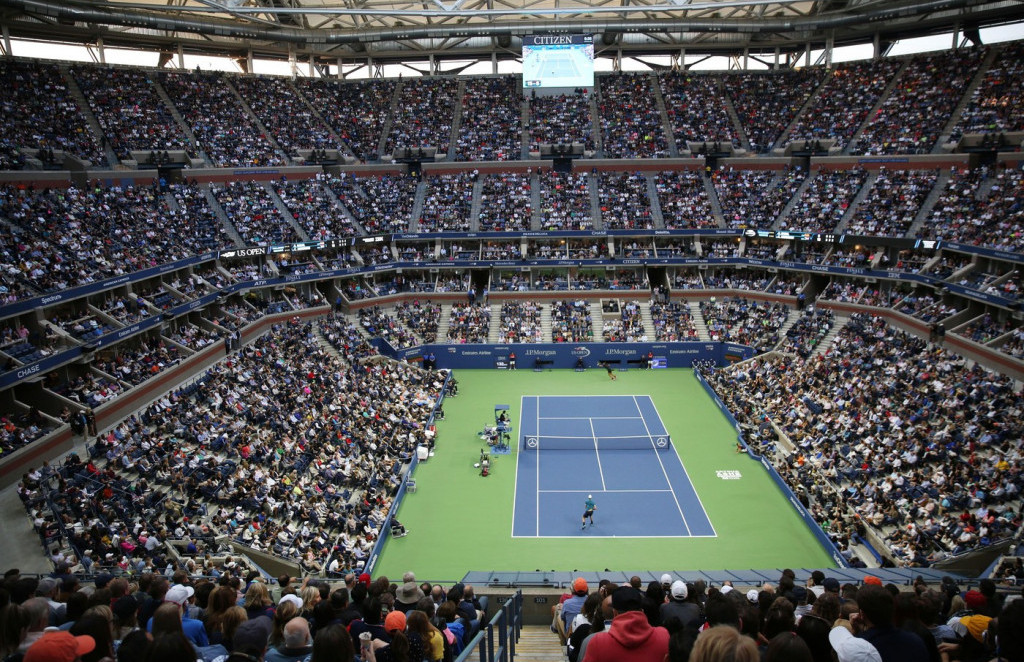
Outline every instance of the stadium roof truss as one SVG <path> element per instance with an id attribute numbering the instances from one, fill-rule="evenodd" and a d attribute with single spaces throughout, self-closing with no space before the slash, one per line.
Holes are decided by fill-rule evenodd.
<path id="1" fill-rule="evenodd" d="M 388 63 L 430 61 L 431 73 L 440 73 L 440 62 L 519 59 L 522 36 L 532 34 L 595 34 L 597 55 L 615 59 L 668 54 L 676 64 L 684 54 L 755 55 L 776 54 L 782 66 L 793 66 L 808 50 L 872 42 L 880 55 L 898 38 L 953 32 L 977 44 L 978 28 L 1024 20 L 1024 3 L 1019 0 L 421 0 L 417 2 L 402 0 L 0 0 L 0 21 L 7 53 L 10 38 L 18 38 L 149 49 L 163 52 L 162 65 L 184 52 L 232 56 L 242 64 L 252 56 L 329 66 L 341 62 Z"/>

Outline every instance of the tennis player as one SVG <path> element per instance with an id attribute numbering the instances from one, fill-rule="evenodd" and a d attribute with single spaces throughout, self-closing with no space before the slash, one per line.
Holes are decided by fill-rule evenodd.
<path id="1" fill-rule="evenodd" d="M 606 362 L 602 364 L 606 370 L 608 375 L 612 381 L 616 380 L 617 378 L 614 373 L 612 366 Z"/>
<path id="2" fill-rule="evenodd" d="M 587 525 L 588 518 L 592 527 L 594 525 L 593 514 L 596 509 L 595 503 L 591 494 L 588 494 L 585 503 L 585 511 L 582 518 L 582 525 L 581 530 L 585 529 Z"/>

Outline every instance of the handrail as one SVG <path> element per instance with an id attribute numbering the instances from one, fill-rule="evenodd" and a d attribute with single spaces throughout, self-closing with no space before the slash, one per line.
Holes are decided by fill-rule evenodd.
<path id="1" fill-rule="evenodd" d="M 523 596 L 521 590 L 517 590 L 515 594 L 503 603 L 498 613 L 475 635 L 454 662 L 464 662 L 470 659 L 475 649 L 478 653 L 477 658 L 481 662 L 511 662 L 515 656 L 515 648 L 521 633 L 523 622 Z M 495 634 L 497 634 L 497 647 L 495 643 Z"/>

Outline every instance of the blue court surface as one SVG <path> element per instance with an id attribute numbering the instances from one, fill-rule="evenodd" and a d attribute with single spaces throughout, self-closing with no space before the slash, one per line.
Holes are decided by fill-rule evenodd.
<path id="1" fill-rule="evenodd" d="M 671 439 L 649 395 L 615 395 L 611 396 L 523 396 L 521 407 L 512 536 L 519 537 L 712 537 L 717 535 L 672 443 L 686 440 Z M 580 530 L 586 495 L 592 495 L 597 507 L 593 526 Z"/>

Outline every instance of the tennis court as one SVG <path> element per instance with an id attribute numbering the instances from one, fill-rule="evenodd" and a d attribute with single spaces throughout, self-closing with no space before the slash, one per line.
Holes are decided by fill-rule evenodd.
<path id="1" fill-rule="evenodd" d="M 716 569 L 737 568 L 828 567 L 833 563 L 759 462 L 735 451 L 736 432 L 688 369 L 619 371 L 617 381 L 610 381 L 604 371 L 458 370 L 459 396 L 445 401 L 446 418 L 438 424 L 437 454 L 416 468 L 417 492 L 407 495 L 398 514 L 410 535 L 389 540 L 374 572 L 397 578 L 409 570 L 432 580 L 457 581 L 469 570 L 533 571 L 568 570 Z M 523 405 L 528 397 L 566 411 L 568 403 L 582 404 L 586 398 L 586 416 L 621 415 L 620 404 L 629 416 L 644 419 L 626 427 L 600 427 L 605 436 L 643 436 L 644 422 L 655 433 L 660 421 L 672 444 L 667 450 L 523 451 Z M 519 483 L 519 461 L 531 461 L 535 473 L 550 477 L 532 487 L 537 500 L 538 488 L 574 490 L 563 507 L 548 507 L 549 517 L 565 517 L 566 533 L 537 529 L 536 505 L 528 534 L 513 536 L 514 512 L 531 490 Z M 495 404 L 507 402 L 515 430 L 509 455 L 491 455 L 491 473 L 485 478 L 475 465 L 486 448 L 478 436 L 482 426 L 494 423 Z M 627 489 L 651 489 L 660 475 L 659 491 L 669 484 L 680 501 L 692 534 L 687 537 L 675 501 L 669 498 L 660 505 L 624 506 L 626 515 L 615 514 L 617 498 L 626 499 Z M 714 526 L 699 536 L 691 512 L 702 512 L 695 496 L 692 508 L 683 503 L 686 484 L 690 484 Z M 594 529 L 579 530 L 586 493 L 593 493 L 597 504 Z M 579 435 L 578 425 L 561 429 L 559 424 L 542 429 L 550 437 Z M 634 533 L 616 533 L 613 529 L 635 519 L 647 521 Z M 583 490 L 601 488 L 597 464 L 598 452 L 609 495 Z M 588 483 L 572 483 L 583 473 L 575 467 L 589 461 Z M 661 477 L 660 459 L 671 479 Z M 555 415 L 580 417 L 579 411 Z M 536 410 L 550 415 L 546 404 Z"/>
<path id="2" fill-rule="evenodd" d="M 521 446 L 517 458 L 512 537 L 620 537 L 714 537 L 715 531 L 649 395 L 561 396 L 523 396 L 520 411 Z M 581 531 L 582 505 L 589 494 L 598 503 L 593 526 Z"/>

